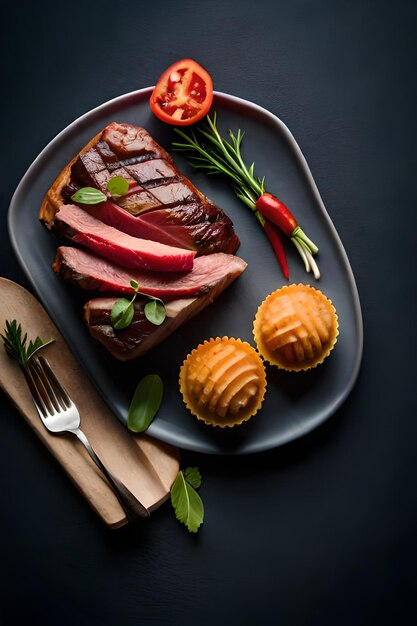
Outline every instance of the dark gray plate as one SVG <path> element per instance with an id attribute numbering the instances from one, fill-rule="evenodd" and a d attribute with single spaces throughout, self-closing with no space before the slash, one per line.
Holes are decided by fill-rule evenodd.
<path id="1" fill-rule="evenodd" d="M 317 286 L 333 301 L 339 316 L 340 332 L 337 344 L 331 355 L 321 366 L 305 373 L 286 373 L 267 366 L 268 389 L 262 410 L 248 423 L 237 428 L 224 430 L 207 427 L 196 421 L 184 408 L 178 389 L 179 368 L 186 355 L 204 339 L 226 335 L 240 338 L 253 344 L 252 325 L 257 307 L 268 294 L 284 284 L 277 263 L 261 229 L 250 212 L 235 196 L 225 180 L 194 173 L 185 160 L 177 153 L 176 163 L 210 199 L 224 208 L 234 222 L 241 244 L 238 254 L 249 263 L 247 270 L 217 301 L 137 362 L 119 363 L 88 335 L 82 320 L 82 305 L 87 295 L 59 279 L 50 268 L 59 241 L 38 222 L 37 215 L 44 194 L 58 174 L 77 152 L 102 128 L 112 120 L 144 126 L 168 151 L 175 136 L 171 128 L 155 118 L 150 111 L 148 102 L 152 87 L 121 96 L 94 109 L 71 124 L 44 149 L 27 171 L 14 194 L 9 211 L 9 232 L 15 252 L 34 289 L 90 378 L 119 419 L 125 423 L 130 400 L 139 379 L 149 373 L 159 373 L 164 382 L 164 397 L 161 409 L 148 431 L 150 435 L 183 448 L 207 453 L 240 454 L 256 452 L 279 446 L 308 432 L 332 415 L 350 392 L 358 374 L 362 353 L 363 336 L 361 310 L 354 278 L 343 246 L 325 209 L 304 157 L 287 127 L 274 115 L 254 104 L 226 94 L 216 93 L 214 103 L 221 131 L 240 128 L 245 131 L 244 155 L 248 162 L 256 161 L 256 173 L 266 177 L 268 191 L 275 194 L 291 208 L 305 231 L 320 248 L 318 260 L 322 276 Z M 316 284 L 311 274 L 307 275 L 294 247 L 285 241 L 292 282 Z"/>

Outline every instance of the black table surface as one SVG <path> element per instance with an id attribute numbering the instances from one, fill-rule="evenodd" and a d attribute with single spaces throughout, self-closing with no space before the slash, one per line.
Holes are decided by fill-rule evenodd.
<path id="1" fill-rule="evenodd" d="M 37 623 L 67 625 L 207 624 L 357 625 L 413 623 L 416 586 L 416 467 L 417 429 L 414 372 L 416 282 L 410 271 L 415 267 L 416 186 L 414 181 L 416 10 L 414 2 L 274 0 L 219 2 L 110 0 L 61 2 L 16 2 L 3 19 L 1 42 L 6 73 L 2 85 L 2 154 L 0 275 L 30 287 L 12 251 L 6 225 L 8 205 L 18 182 L 39 152 L 58 132 L 83 113 L 113 97 L 152 84 L 170 63 L 185 56 L 197 59 L 212 73 L 216 89 L 251 100 L 275 113 L 289 126 L 307 159 L 326 206 L 348 253 L 361 297 L 365 342 L 361 371 L 352 393 L 332 418 L 308 436 L 279 449 L 243 457 L 218 457 L 182 451 L 182 465 L 197 465 L 202 472 L 205 521 L 199 533 L 191 536 L 176 520 L 169 502 L 156 511 L 148 523 L 111 531 L 100 522 L 3 393 L 0 397 L 2 435 L 0 441 L 2 510 L 1 519 L 2 556 L 1 561 L 0 622 L 4 624 Z"/>

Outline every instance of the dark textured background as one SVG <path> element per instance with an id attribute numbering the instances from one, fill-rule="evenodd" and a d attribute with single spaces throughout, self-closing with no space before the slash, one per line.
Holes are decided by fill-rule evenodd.
<path id="1" fill-rule="evenodd" d="M 288 125 L 303 150 L 327 208 L 345 246 L 355 274 L 363 308 L 365 348 L 361 373 L 351 396 L 333 418 L 309 436 L 282 449 L 250 457 L 223 458 L 183 453 L 183 464 L 197 464 L 202 472 L 206 522 L 197 536 L 191 536 L 176 521 L 169 503 L 153 514 L 150 524 L 111 532 L 100 523 L 4 395 L 0 394 L 1 427 L 0 448 L 2 491 L 0 617 L 5 626 L 30 621 L 47 625 L 228 624 L 281 624 L 285 626 L 406 624 L 415 622 L 413 596 L 416 592 L 416 464 L 417 432 L 414 365 L 416 304 L 415 265 L 416 194 L 414 153 L 416 136 L 415 109 L 416 11 L 414 2 L 333 1 L 327 0 L 171 2 L 87 1 L 70 3 L 16 2 L 3 19 L 1 43 L 6 72 L 2 85 L 2 171 L 0 219 L 0 275 L 28 285 L 14 257 L 6 230 L 6 214 L 12 193 L 30 163 L 55 134 L 81 114 L 114 96 L 152 84 L 169 63 L 186 55 L 198 59 L 213 75 L 216 89 L 252 100 L 274 112 Z"/>

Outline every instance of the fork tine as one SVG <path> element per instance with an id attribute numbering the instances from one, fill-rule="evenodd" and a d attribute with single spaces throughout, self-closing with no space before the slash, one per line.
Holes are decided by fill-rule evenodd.
<path id="1" fill-rule="evenodd" d="M 31 392 L 35 405 L 38 410 L 44 417 L 48 416 L 51 404 L 47 401 L 49 400 L 44 388 L 42 390 L 42 384 L 38 374 L 32 366 L 24 370 L 25 377 Z"/>
<path id="2" fill-rule="evenodd" d="M 53 389 L 56 399 L 64 410 L 71 406 L 71 400 L 68 394 L 59 381 L 54 371 L 45 357 L 39 355 L 38 360 L 40 361 L 44 376 L 45 376 L 48 382 Z"/>
<path id="3" fill-rule="evenodd" d="M 54 387 L 47 374 L 44 370 L 43 365 L 39 357 L 34 362 L 34 367 L 35 371 L 38 376 L 41 386 L 41 391 L 44 391 L 47 397 L 47 401 L 49 402 L 48 410 L 52 416 L 56 411 L 60 412 L 62 407 L 65 411 L 66 407 L 60 400 L 54 388 Z"/>

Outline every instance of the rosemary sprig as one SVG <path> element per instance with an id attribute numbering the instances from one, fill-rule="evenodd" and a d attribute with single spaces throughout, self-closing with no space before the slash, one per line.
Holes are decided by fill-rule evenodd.
<path id="1" fill-rule="evenodd" d="M 215 174 L 221 174 L 225 176 L 232 182 L 235 194 L 244 204 L 250 208 L 270 239 L 269 227 L 265 229 L 266 220 L 259 202 L 265 196 L 271 196 L 265 192 L 265 179 L 254 174 L 255 163 L 247 167 L 242 157 L 241 148 L 244 133 L 239 129 L 236 134 L 228 129 L 228 138 L 224 138 L 220 135 L 217 125 L 217 117 L 215 112 L 213 117 L 207 116 L 205 124 L 197 126 L 194 132 L 187 134 L 179 128 L 174 128 L 175 132 L 182 138 L 183 142 L 172 142 L 172 148 L 177 151 L 185 152 L 190 164 L 196 169 L 210 175 Z M 280 214 L 285 209 L 282 219 L 287 221 L 285 228 L 279 220 L 270 219 L 279 225 L 295 246 L 303 261 L 307 272 L 312 271 L 317 280 L 320 276 L 320 272 L 313 256 L 319 252 L 317 246 L 309 239 L 285 206 L 276 199 Z M 287 224 L 294 224 L 289 233 Z M 285 254 L 282 248 L 280 256 L 285 258 Z M 288 221 L 290 215 L 292 220 Z M 282 269 L 281 261 L 278 257 Z"/>
<path id="2" fill-rule="evenodd" d="M 254 162 L 248 169 L 243 160 L 240 149 L 244 133 L 239 129 L 236 135 L 230 130 L 228 132 L 230 141 L 221 137 L 217 127 L 217 117 L 215 112 L 213 118 L 207 117 L 207 123 L 196 128 L 203 140 L 199 140 L 195 131 L 188 135 L 179 128 L 174 128 L 175 132 L 184 139 L 184 143 L 173 141 L 172 146 L 174 150 L 188 153 L 187 157 L 194 169 L 202 171 L 209 175 L 220 174 L 227 176 L 233 183 L 235 193 L 254 213 L 259 222 L 263 225 L 265 220 L 256 208 L 256 199 L 264 193 L 265 178 L 260 178 L 254 174 Z"/>
<path id="3" fill-rule="evenodd" d="M 4 342 L 5 348 L 9 355 L 18 361 L 22 368 L 27 369 L 30 361 L 37 352 L 42 348 L 48 345 L 54 341 L 52 338 L 47 341 L 43 341 L 38 335 L 33 342 L 31 339 L 28 344 L 27 332 L 24 336 L 20 322 L 19 325 L 16 320 L 6 320 L 5 324 L 4 335 L 0 334 Z"/>

